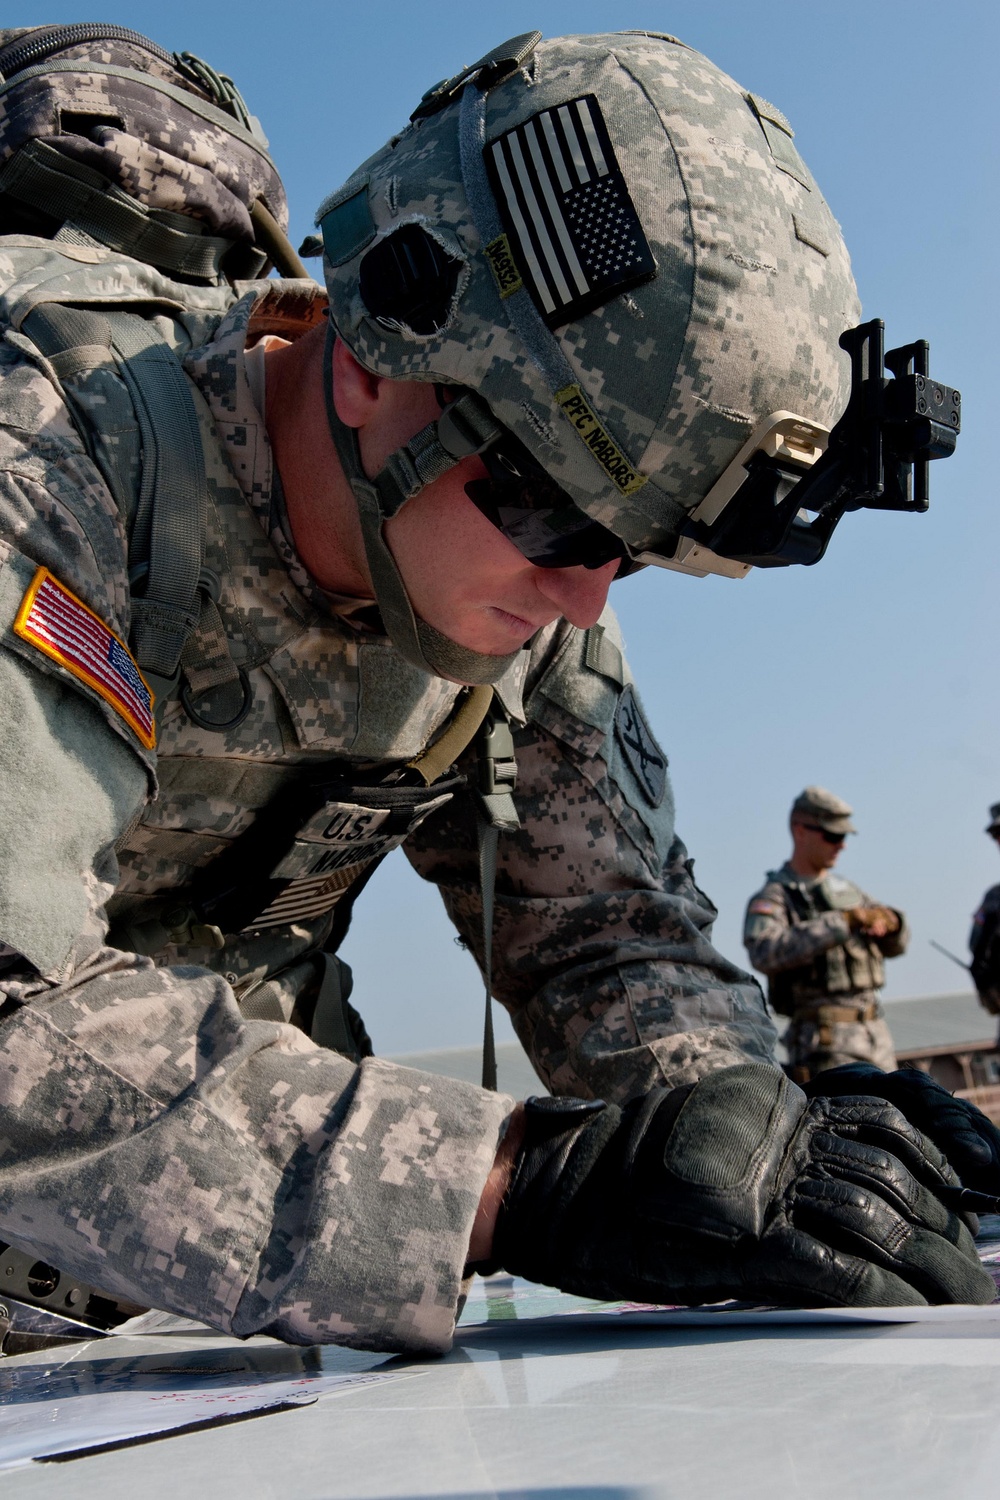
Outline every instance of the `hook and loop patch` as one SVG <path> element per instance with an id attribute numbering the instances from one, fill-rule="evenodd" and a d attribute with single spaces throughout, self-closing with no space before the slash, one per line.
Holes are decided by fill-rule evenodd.
<path id="1" fill-rule="evenodd" d="M 128 725 L 146 749 L 154 749 L 156 740 L 153 712 L 154 696 L 127 646 L 102 620 L 44 567 L 39 567 L 25 595 L 13 624 L 14 634 L 49 657 L 102 698 Z"/>
<path id="2" fill-rule="evenodd" d="M 656 263 L 618 163 L 596 95 L 585 95 L 540 112 L 485 146 L 484 159 L 514 262 L 550 329 L 569 322 L 656 275 Z"/>

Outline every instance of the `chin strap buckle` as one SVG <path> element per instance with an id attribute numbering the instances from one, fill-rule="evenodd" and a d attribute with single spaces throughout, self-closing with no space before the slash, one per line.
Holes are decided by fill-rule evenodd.
<path id="1" fill-rule="evenodd" d="M 484 401 L 473 392 L 467 391 L 446 406 L 440 417 L 425 426 L 407 443 L 389 456 L 375 481 L 383 516 L 388 517 L 396 514 L 406 502 L 465 458 L 479 454 L 493 445 L 503 434 L 503 428 L 495 419 Z"/>

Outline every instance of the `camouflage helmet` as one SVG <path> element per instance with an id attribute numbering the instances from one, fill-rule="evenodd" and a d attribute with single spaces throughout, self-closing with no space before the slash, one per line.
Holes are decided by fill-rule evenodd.
<path id="1" fill-rule="evenodd" d="M 122 25 L 83 24 L 0 30 L 0 207 L 6 232 L 83 236 L 132 255 L 184 280 L 214 281 L 256 276 L 280 254 L 288 217 L 284 190 L 258 122 L 249 113 L 232 81 L 189 53 L 172 54 Z"/>
<path id="2" fill-rule="evenodd" d="M 858 301 L 840 229 L 796 149 L 786 117 L 677 39 L 647 31 L 541 40 L 539 32 L 515 39 L 426 95 L 407 128 L 368 160 L 318 210 L 332 324 L 363 367 L 390 378 L 431 381 L 472 391 L 588 517 L 619 537 L 633 558 L 669 562 L 685 520 L 735 458 L 763 418 L 788 411 L 828 429 L 846 403 L 851 373 L 837 337 L 858 320 Z"/>

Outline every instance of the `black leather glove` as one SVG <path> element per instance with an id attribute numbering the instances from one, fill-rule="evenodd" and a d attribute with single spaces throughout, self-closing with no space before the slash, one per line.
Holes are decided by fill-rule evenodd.
<path id="1" fill-rule="evenodd" d="M 855 1096 L 877 1097 L 888 1100 L 921 1132 L 932 1140 L 948 1159 L 965 1187 L 993 1195 L 1000 1194 L 1000 1131 L 973 1103 L 955 1097 L 927 1074 L 917 1069 L 906 1069 L 885 1073 L 869 1063 L 859 1062 L 821 1072 L 804 1087 L 808 1098 Z"/>
<path id="2" fill-rule="evenodd" d="M 623 1107 L 558 1098 L 527 1101 L 526 1129 L 494 1235 L 494 1266 L 590 1298 L 702 1304 L 732 1297 L 797 1305 L 890 1305 L 953 1302 L 988 1303 L 995 1285 L 979 1264 L 968 1226 L 935 1197 L 934 1188 L 957 1181 L 946 1161 L 892 1106 L 878 1099 L 808 1100 L 777 1068 L 746 1063 L 714 1073 L 687 1089 L 653 1091 Z"/>

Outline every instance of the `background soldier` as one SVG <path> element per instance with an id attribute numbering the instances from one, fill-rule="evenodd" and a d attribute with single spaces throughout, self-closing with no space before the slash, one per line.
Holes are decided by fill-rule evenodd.
<path id="1" fill-rule="evenodd" d="M 749 900 L 743 937 L 753 966 L 768 976 L 770 1002 L 777 1014 L 792 1017 L 784 1038 L 795 1080 L 804 1083 L 818 1072 L 859 1060 L 890 1070 L 896 1067 L 891 1035 L 884 1019 L 878 992 L 884 982 L 884 959 L 905 952 L 909 934 L 901 911 L 876 904 L 847 878 L 831 873 L 848 834 L 855 832 L 850 805 L 821 787 L 809 786 L 796 798 L 791 811 L 792 856 L 779 870 L 769 872 L 766 885 Z"/>
<path id="2" fill-rule="evenodd" d="M 0 765 L 0 1101 L 0 1235 L 109 1293 L 199 1317 L 232 1332 L 420 1351 L 447 1348 L 468 1267 L 493 1264 L 587 1295 L 713 1301 L 730 1293 L 788 1300 L 879 1303 L 991 1299 L 966 1224 L 942 1205 L 956 1172 L 914 1125 L 940 1139 L 965 1171 L 938 1089 L 897 1112 L 880 1075 L 865 1106 L 808 1098 L 773 1065 L 774 1034 L 757 986 L 711 946 L 713 917 L 676 830 L 665 757 L 647 728 L 606 599 L 611 580 L 638 561 L 673 561 L 688 517 L 772 412 L 795 410 L 789 442 L 837 419 L 849 382 L 836 337 L 858 314 L 842 237 L 778 112 L 674 39 L 636 35 L 512 40 L 420 100 L 412 122 L 321 207 L 327 297 L 280 248 L 283 195 L 255 124 L 226 78 L 114 28 L 84 26 L 28 38 L 2 32 L 5 224 L 0 465 L 0 683 L 5 699 Z M 356 897 L 380 857 L 400 844 L 442 896 L 556 1100 L 519 1106 L 509 1097 L 375 1059 L 348 1006 L 338 950 Z M 968 1109 L 992 1185 L 1000 1136 Z M 295 279 L 261 280 L 262 239 Z M 484 898 L 500 825 L 495 923 Z"/>
<path id="3" fill-rule="evenodd" d="M 985 894 L 979 908 L 975 914 L 969 940 L 971 959 L 970 970 L 982 1005 L 992 1015 L 1000 1015 L 1000 883 L 990 888 Z M 990 822 L 985 831 L 1000 845 L 1000 802 L 990 806 Z"/>

